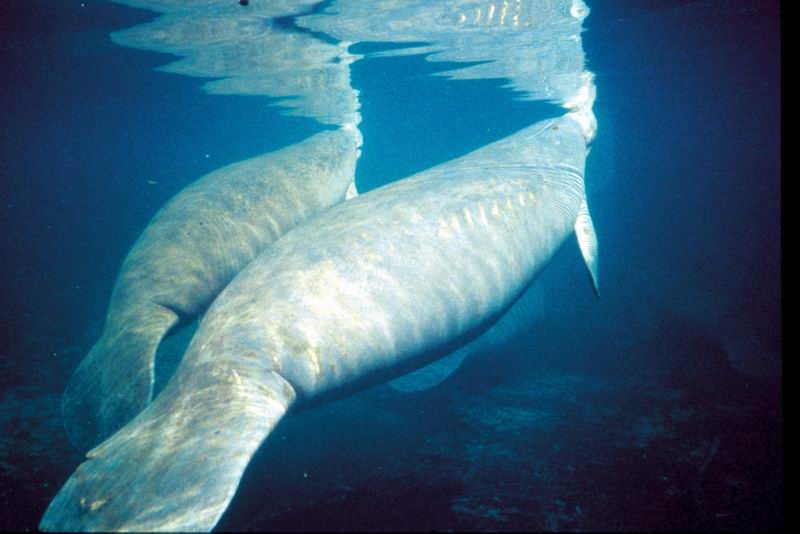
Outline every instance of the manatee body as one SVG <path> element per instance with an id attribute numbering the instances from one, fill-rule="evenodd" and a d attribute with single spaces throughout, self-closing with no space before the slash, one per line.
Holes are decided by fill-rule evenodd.
<path id="1" fill-rule="evenodd" d="M 545 303 L 543 288 L 536 281 L 525 292 L 500 318 L 494 325 L 476 339 L 465 346 L 415 371 L 390 381 L 389 385 L 394 389 L 405 393 L 414 393 L 424 391 L 435 387 L 455 373 L 460 367 L 466 358 L 483 354 L 501 357 L 498 352 L 508 348 L 516 337 L 537 326 L 545 315 Z"/>
<path id="2" fill-rule="evenodd" d="M 45 530 L 210 530 L 229 504 L 250 457 L 288 410 L 308 407 L 396 377 L 418 368 L 464 344 L 487 328 L 525 290 L 574 227 L 584 195 L 583 180 L 586 142 L 578 125 L 567 117 L 537 124 L 458 159 L 342 203 L 295 228 L 245 267 L 210 306 L 178 369 L 159 397 L 130 423 L 92 451 L 53 500 L 40 525 Z"/>
<path id="3" fill-rule="evenodd" d="M 155 352 L 162 338 L 178 325 L 199 315 L 239 271 L 261 251 L 300 222 L 343 200 L 353 181 L 360 137 L 358 130 L 343 128 L 336 131 L 325 131 L 295 145 L 227 166 L 203 177 L 180 192 L 154 216 L 125 259 L 113 290 L 103 333 L 71 378 L 64 395 L 62 409 L 68 434 L 75 445 L 84 450 L 96 445 L 126 423 L 149 403 L 153 393 Z"/>

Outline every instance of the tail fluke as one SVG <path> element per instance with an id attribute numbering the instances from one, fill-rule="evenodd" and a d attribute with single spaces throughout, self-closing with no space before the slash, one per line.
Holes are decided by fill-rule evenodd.
<path id="1" fill-rule="evenodd" d="M 258 447 L 286 412 L 295 398 L 294 388 L 275 372 L 255 369 L 251 372 L 214 363 L 196 372 L 177 374 L 157 399 L 137 417 L 108 440 L 88 453 L 88 460 L 81 464 L 49 506 L 40 524 L 42 531 L 208 531 L 214 527 L 232 499 L 245 468 Z"/>
<path id="2" fill-rule="evenodd" d="M 144 310 L 138 310 L 135 319 L 116 322 L 125 326 L 116 329 L 113 325 L 107 325 L 103 335 L 93 347 L 72 376 L 62 398 L 62 413 L 65 427 L 72 443 L 80 450 L 85 451 L 103 441 L 133 418 L 151 402 L 153 393 L 155 353 L 162 339 L 178 322 L 178 315 L 167 307 L 153 305 Z"/>

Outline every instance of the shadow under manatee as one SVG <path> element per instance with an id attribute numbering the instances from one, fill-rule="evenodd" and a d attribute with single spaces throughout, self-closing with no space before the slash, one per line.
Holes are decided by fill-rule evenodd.
<path id="1" fill-rule="evenodd" d="M 657 317 L 656 324 L 650 338 L 642 348 L 647 352 L 648 365 L 643 369 L 665 387 L 679 389 L 684 393 L 687 401 L 697 404 L 749 405 L 762 404 L 770 401 L 767 397 L 779 391 L 779 385 L 765 378 L 747 375 L 739 371 L 732 365 L 723 341 L 709 332 L 704 326 L 673 310 L 662 310 Z"/>
<path id="2" fill-rule="evenodd" d="M 648 341 L 633 350 L 632 357 L 641 359 L 637 368 L 639 393 L 621 393 L 616 400 L 635 422 L 631 430 L 643 452 L 644 463 L 625 449 L 617 449 L 615 461 L 626 474 L 626 480 L 615 482 L 621 488 L 628 487 L 634 491 L 621 494 L 622 502 L 634 503 L 622 512 L 644 528 L 673 528 L 758 530 L 767 525 L 774 529 L 782 522 L 783 466 L 781 384 L 776 380 L 742 373 L 733 366 L 723 341 L 701 323 L 673 310 L 660 310 Z M 665 492 L 654 498 L 654 492 Z"/>

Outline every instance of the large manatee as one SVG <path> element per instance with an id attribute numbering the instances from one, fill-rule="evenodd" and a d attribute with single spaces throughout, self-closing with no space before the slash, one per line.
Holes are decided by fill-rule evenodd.
<path id="1" fill-rule="evenodd" d="M 498 352 L 510 346 L 516 336 L 523 335 L 527 330 L 538 327 L 544 316 L 544 292 L 540 285 L 534 283 L 502 316 L 493 326 L 472 342 L 448 355 L 433 362 L 418 370 L 390 381 L 389 385 L 396 390 L 408 393 L 419 392 L 433 388 L 448 378 L 459 369 L 466 358 L 479 354 L 500 356 Z"/>
<path id="2" fill-rule="evenodd" d="M 354 192 L 353 181 L 360 137 L 357 128 L 346 127 L 333 131 L 323 131 L 300 143 L 222 168 L 203 177 L 180 192 L 154 216 L 125 259 L 114 287 L 102 335 L 76 370 L 65 391 L 62 407 L 66 429 L 73 443 L 84 451 L 110 436 L 152 401 L 155 353 L 160 342 L 176 326 L 201 314 L 233 277 L 262 250 L 300 222 L 343 200 L 348 192 Z"/>
<path id="3" fill-rule="evenodd" d="M 46 530 L 207 530 L 213 528 L 228 505 L 252 455 L 285 413 L 336 398 L 417 369 L 474 338 L 491 325 L 527 288 L 563 241 L 581 224 L 579 214 L 585 201 L 583 176 L 587 136 L 572 113 L 560 118 L 543 121 L 458 159 L 339 204 L 290 231 L 244 268 L 211 305 L 175 374 L 158 398 L 125 427 L 92 451 L 53 500 L 39 526 Z"/>

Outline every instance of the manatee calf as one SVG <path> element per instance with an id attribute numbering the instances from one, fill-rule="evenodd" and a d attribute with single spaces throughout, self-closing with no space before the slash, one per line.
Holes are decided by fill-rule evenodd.
<path id="1" fill-rule="evenodd" d="M 458 159 L 339 204 L 290 231 L 245 267 L 210 306 L 172 379 L 157 399 L 120 431 L 91 451 L 51 503 L 39 525 L 46 530 L 210 530 L 229 504 L 250 457 L 288 410 L 308 407 L 396 377 L 428 363 L 472 339 L 492 324 L 522 293 L 575 228 L 584 198 L 583 174 L 588 136 L 572 113 L 560 118 L 544 121 Z"/>
<path id="2" fill-rule="evenodd" d="M 345 127 L 334 131 L 324 131 L 298 144 L 227 166 L 203 177 L 180 192 L 154 216 L 125 259 L 113 290 L 103 333 L 73 375 L 63 397 L 63 417 L 70 439 L 82 450 L 87 450 L 109 436 L 142 410 L 152 400 L 155 352 L 162 338 L 179 324 L 199 315 L 239 271 L 267 246 L 300 222 L 343 200 L 353 184 L 360 134 L 356 128 Z"/>

